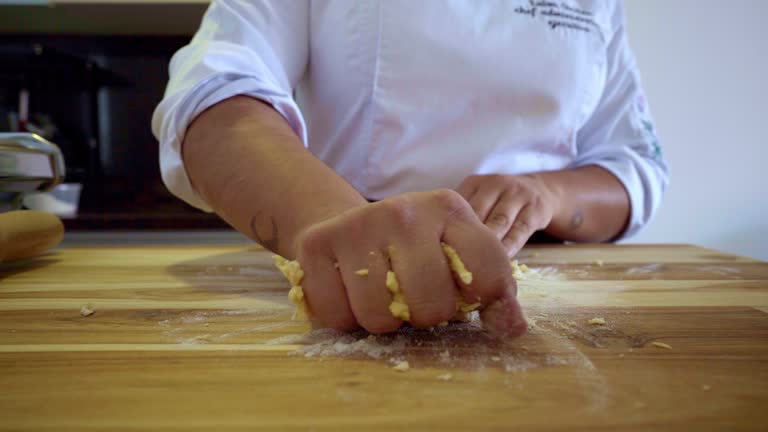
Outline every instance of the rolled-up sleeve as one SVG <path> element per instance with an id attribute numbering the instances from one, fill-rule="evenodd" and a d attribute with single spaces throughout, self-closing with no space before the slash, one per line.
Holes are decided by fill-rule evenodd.
<path id="1" fill-rule="evenodd" d="M 627 41 L 624 15 L 620 3 L 614 14 L 615 30 L 607 48 L 607 69 L 606 82 L 598 107 L 577 134 L 578 157 L 573 166 L 597 165 L 607 170 L 617 177 L 626 189 L 630 198 L 631 210 L 629 223 L 620 238 L 627 238 L 635 234 L 649 222 L 659 207 L 669 180 L 669 172 L 641 86 L 640 79 L 635 60 Z"/>
<path id="2" fill-rule="evenodd" d="M 212 210 L 194 190 L 186 173 L 181 154 L 181 146 L 187 126 L 204 110 L 228 98 L 238 95 L 248 95 L 270 104 L 282 115 L 306 145 L 306 126 L 298 106 L 293 98 L 293 92 L 304 73 L 308 60 L 309 40 L 309 0 L 257 0 L 251 1 L 215 0 L 206 12 L 200 28 L 190 43 L 174 54 L 169 67 L 170 78 L 164 97 L 155 110 L 152 120 L 152 130 L 160 145 L 160 165 L 163 181 L 171 192 L 191 205 L 206 211 Z"/>

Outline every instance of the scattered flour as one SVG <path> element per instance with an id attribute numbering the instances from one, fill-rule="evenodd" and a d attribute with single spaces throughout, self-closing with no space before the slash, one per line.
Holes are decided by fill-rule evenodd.
<path id="1" fill-rule="evenodd" d="M 304 345 L 292 354 L 294 355 L 302 355 L 309 358 L 314 357 L 343 357 L 380 359 L 396 355 L 400 355 L 405 352 L 407 339 L 402 335 L 391 337 L 377 336 L 359 332 L 349 333 L 336 331 L 331 329 L 318 329 L 303 335 L 290 335 L 266 341 L 266 345 L 291 344 L 299 344 Z"/>
<path id="2" fill-rule="evenodd" d="M 606 325 L 606 321 L 604 318 L 600 317 L 596 317 L 589 320 L 588 319 L 588 324 L 593 325 Z"/>
<path id="3" fill-rule="evenodd" d="M 403 360 L 398 362 L 394 367 L 393 365 L 393 369 L 399 372 L 406 372 L 410 369 L 410 365 L 408 361 L 407 360 Z"/>
<path id="4" fill-rule="evenodd" d="M 628 274 L 642 274 L 653 273 L 658 271 L 662 268 L 662 264 L 650 264 L 644 266 L 638 267 L 634 267 L 628 268 L 625 272 Z"/>
<path id="5" fill-rule="evenodd" d="M 598 346 L 590 337 L 590 328 L 572 321 L 571 305 L 566 304 L 558 294 L 558 288 L 564 279 L 585 276 L 571 272 L 561 273 L 557 266 L 532 267 L 512 261 L 511 265 L 518 284 L 518 293 L 529 321 L 529 334 L 522 339 L 510 340 L 498 340 L 489 335 L 481 326 L 475 304 L 460 305 L 459 309 L 471 310 L 469 320 L 426 329 L 418 329 L 406 325 L 396 332 L 384 335 L 371 335 L 363 331 L 345 333 L 327 329 L 314 330 L 304 334 L 287 334 L 262 342 L 269 345 L 299 346 L 288 354 L 308 358 L 334 358 L 373 359 L 393 364 L 395 370 L 417 368 L 422 364 L 439 364 L 443 367 L 481 371 L 490 367 L 510 373 L 519 373 L 538 368 L 568 366 L 589 395 L 594 406 L 605 405 L 607 390 L 604 380 L 592 363 L 571 339 Z M 271 332 L 294 325 L 288 318 L 292 308 L 287 305 L 267 316 L 264 311 L 231 311 L 187 313 L 159 320 L 157 325 L 167 328 L 166 334 L 175 338 L 179 343 L 194 344 L 221 340 L 238 336 Z M 253 314 L 266 322 L 252 322 L 250 317 L 244 316 L 241 321 L 252 324 L 223 334 L 189 335 L 187 328 L 198 331 L 214 317 L 228 314 L 237 315 Z M 444 372 L 437 379 L 449 381 L 454 375 Z M 292 285 L 297 286 L 301 279 L 294 274 Z"/>

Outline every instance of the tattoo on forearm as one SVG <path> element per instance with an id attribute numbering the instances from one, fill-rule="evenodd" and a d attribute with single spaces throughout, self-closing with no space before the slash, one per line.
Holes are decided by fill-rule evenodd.
<path id="1" fill-rule="evenodd" d="M 257 217 L 262 213 L 257 213 L 257 215 L 252 216 L 250 222 L 250 227 L 253 238 L 262 246 L 273 252 L 277 253 L 278 250 L 279 238 L 277 225 L 273 216 L 268 217 L 271 225 L 271 233 L 266 237 L 259 234 L 257 227 Z"/>
<path id="2" fill-rule="evenodd" d="M 584 217 L 583 213 L 581 209 L 577 209 L 572 218 L 571 223 L 570 225 L 571 229 L 577 229 L 581 227 L 584 221 Z"/>

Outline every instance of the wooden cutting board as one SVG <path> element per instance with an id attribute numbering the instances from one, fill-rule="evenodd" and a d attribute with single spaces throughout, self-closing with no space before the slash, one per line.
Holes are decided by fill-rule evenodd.
<path id="1" fill-rule="evenodd" d="M 300 430 L 304 431 L 417 430 L 764 430 L 768 417 L 768 263 L 689 246 L 578 246 L 529 247 L 518 257 L 536 272 L 521 284 L 521 299 L 533 324 L 529 334 L 511 343 L 499 344 L 471 324 L 434 330 L 406 330 L 399 335 L 370 341 L 362 335 L 344 337 L 322 334 L 301 338 L 308 325 L 291 320 L 292 309 L 286 297 L 288 285 L 273 267 L 268 253 L 255 247 L 115 247 L 65 249 L 33 260 L 0 265 L 0 430 L 194 430 L 207 431 Z M 400 373 L 391 367 L 396 360 L 408 360 L 412 369 Z M 589 319 L 603 317 L 606 325 L 589 325 Z M 96 312 L 84 317 L 80 309 L 86 305 Z"/>

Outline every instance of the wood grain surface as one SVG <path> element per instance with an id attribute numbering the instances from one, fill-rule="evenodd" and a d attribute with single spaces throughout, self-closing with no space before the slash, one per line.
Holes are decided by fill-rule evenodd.
<path id="1" fill-rule="evenodd" d="M 765 430 L 768 419 L 768 263 L 685 245 L 641 246 L 578 245 L 525 248 L 518 258 L 537 272 L 520 284 L 520 297 L 532 325 L 528 335 L 511 342 L 494 341 L 474 323 L 435 329 L 408 329 L 370 342 L 361 334 L 343 336 L 310 331 L 308 324 L 290 320 L 293 311 L 286 296 L 288 285 L 272 265 L 270 254 L 256 247 L 109 247 L 64 249 L 36 259 L 0 265 L 0 430 L 81 431 L 85 430 L 316 431 L 398 430 Z M 412 369 L 404 373 L 392 369 L 393 361 L 408 360 Z M 593 317 L 603 317 L 607 325 L 589 325 Z M 87 305 L 96 312 L 83 317 L 81 308 Z"/>

